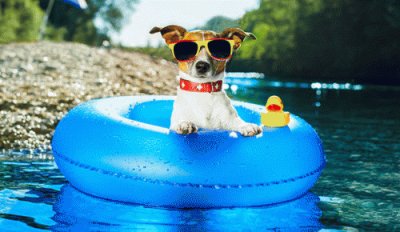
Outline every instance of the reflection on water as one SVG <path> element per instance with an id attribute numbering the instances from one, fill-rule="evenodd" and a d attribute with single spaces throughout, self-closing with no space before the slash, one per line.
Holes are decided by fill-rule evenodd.
<path id="1" fill-rule="evenodd" d="M 49 228 L 54 222 L 51 218 L 54 213 L 52 207 L 59 192 L 61 184 L 66 183 L 65 179 L 60 173 L 53 160 L 51 154 L 45 153 L 35 153 L 31 151 L 26 151 L 22 152 L 13 152 L 0 155 L 0 231 L 42 231 Z"/>
<path id="2" fill-rule="evenodd" d="M 184 230 L 202 229 L 237 230 L 258 227 L 254 229 L 281 228 L 293 228 L 313 231 L 321 228 L 351 230 L 395 231 L 400 230 L 400 204 L 398 200 L 400 196 L 400 111 L 397 105 L 400 98 L 400 88 L 363 86 L 358 90 L 346 84 L 328 85 L 323 84 L 270 82 L 260 78 L 231 78 L 226 81 L 227 92 L 232 98 L 264 105 L 270 95 L 278 95 L 284 100 L 285 109 L 302 117 L 315 127 L 322 139 L 328 161 L 324 172 L 311 193 L 298 200 L 276 206 L 238 209 L 190 210 L 178 210 L 146 207 L 112 202 L 88 196 L 77 191 L 68 184 L 56 167 L 51 155 L 45 151 L 36 150 L 6 153 L 0 151 L 0 231 L 37 231 L 50 230 L 65 231 L 90 229 L 112 231 L 139 229 Z M 319 203 L 317 195 L 322 197 Z"/>
<path id="3" fill-rule="evenodd" d="M 316 204 L 320 199 L 311 192 L 299 199 L 288 203 L 275 206 L 251 208 L 222 209 L 204 210 L 195 209 L 181 210 L 175 209 L 153 208 L 146 207 L 109 201 L 89 196 L 78 191 L 69 185 L 65 185 L 61 190 L 54 207 L 55 214 L 52 219 L 57 223 L 51 228 L 68 231 L 79 228 L 87 230 L 128 231 L 135 229 L 173 229 L 178 231 L 185 230 L 189 231 L 196 230 L 206 231 L 215 230 L 223 231 L 232 230 L 240 231 L 250 228 L 263 230 L 277 228 L 286 229 L 301 228 L 313 231 L 320 229 L 321 225 L 318 220 L 321 213 Z"/>

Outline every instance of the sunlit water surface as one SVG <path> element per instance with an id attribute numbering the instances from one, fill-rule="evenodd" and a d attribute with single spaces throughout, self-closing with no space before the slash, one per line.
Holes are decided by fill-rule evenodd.
<path id="1" fill-rule="evenodd" d="M 233 99 L 263 104 L 270 95 L 279 95 L 284 101 L 286 110 L 293 112 L 302 117 L 315 127 L 323 141 L 328 162 L 323 174 L 311 192 L 298 200 L 278 205 L 262 207 L 202 210 L 196 209 L 185 210 L 156 208 L 113 202 L 89 196 L 79 192 L 69 185 L 55 165 L 50 151 L 4 151 L 0 153 L 0 231 L 131 231 L 137 229 L 177 231 L 186 230 L 218 230 L 222 231 L 235 230 L 256 230 L 299 231 L 338 230 L 354 231 L 361 230 L 384 231 L 400 231 L 400 112 L 399 108 L 400 88 L 372 87 L 346 84 L 308 83 L 285 83 L 256 78 L 228 78 L 224 87 Z"/>

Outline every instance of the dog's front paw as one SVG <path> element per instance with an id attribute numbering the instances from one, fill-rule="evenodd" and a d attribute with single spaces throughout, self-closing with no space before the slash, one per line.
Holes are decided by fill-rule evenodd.
<path id="1" fill-rule="evenodd" d="M 175 131 L 179 134 L 188 134 L 197 132 L 198 129 L 195 124 L 191 122 L 185 121 L 186 122 L 181 122 L 175 129 Z"/>
<path id="2" fill-rule="evenodd" d="M 255 124 L 254 124 L 249 123 L 245 124 L 239 128 L 239 132 L 244 136 L 253 136 L 261 133 L 262 131 L 261 127 Z"/>

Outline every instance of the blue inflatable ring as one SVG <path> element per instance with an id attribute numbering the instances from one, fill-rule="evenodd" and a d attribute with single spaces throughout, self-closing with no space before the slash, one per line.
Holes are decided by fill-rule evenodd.
<path id="1" fill-rule="evenodd" d="M 290 125 L 280 128 L 264 128 L 261 135 L 254 137 L 244 137 L 232 131 L 211 131 L 201 130 L 197 133 L 188 135 L 179 135 L 169 129 L 173 103 L 173 97 L 161 96 L 137 96 L 133 97 L 114 97 L 89 101 L 74 108 L 60 121 L 55 131 L 52 143 L 54 158 L 60 170 L 74 187 L 88 194 L 112 200 L 155 206 L 186 208 L 198 207 L 202 208 L 219 207 L 256 206 L 285 202 L 302 196 L 312 187 L 318 178 L 325 164 L 325 159 L 320 139 L 313 128 L 299 117 L 292 115 Z M 260 124 L 260 112 L 264 110 L 263 106 L 233 101 L 233 105 L 245 121 Z"/>

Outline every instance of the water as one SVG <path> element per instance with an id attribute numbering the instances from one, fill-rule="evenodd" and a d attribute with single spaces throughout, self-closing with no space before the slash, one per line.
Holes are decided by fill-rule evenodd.
<path id="1" fill-rule="evenodd" d="M 285 109 L 302 117 L 315 127 L 323 141 L 328 163 L 321 177 L 310 193 L 295 201 L 274 206 L 249 208 L 201 210 L 185 210 L 154 208 L 118 203 L 95 198 L 81 193 L 69 185 L 55 165 L 50 152 L 46 151 L 5 151 L 0 154 L 0 231 L 83 231 L 87 230 L 104 231 L 131 231 L 135 229 L 160 230 L 245 230 L 251 228 L 255 230 L 263 230 L 267 229 L 284 231 L 301 230 L 305 231 L 330 230 L 345 230 L 400 231 L 400 125 L 400 111 L 398 107 L 400 96 L 400 88 L 371 87 L 346 84 L 306 83 L 286 83 L 254 78 L 250 79 L 232 78 L 227 80 L 226 89 L 233 99 L 263 104 L 270 95 L 277 94 L 284 100 Z"/>

